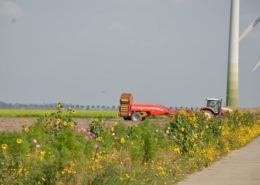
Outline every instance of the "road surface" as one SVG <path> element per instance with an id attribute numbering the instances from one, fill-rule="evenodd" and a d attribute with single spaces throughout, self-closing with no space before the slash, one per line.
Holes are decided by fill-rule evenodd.
<path id="1" fill-rule="evenodd" d="M 260 136 L 246 146 L 238 150 L 232 152 L 223 159 L 215 163 L 211 166 L 199 172 L 192 174 L 177 185 L 260 185 Z"/>

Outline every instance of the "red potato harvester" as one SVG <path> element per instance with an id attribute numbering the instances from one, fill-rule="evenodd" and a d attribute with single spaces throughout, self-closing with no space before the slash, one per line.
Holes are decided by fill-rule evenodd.
<path id="1" fill-rule="evenodd" d="M 191 110 L 183 109 L 174 110 L 176 109 L 170 109 L 162 105 L 152 104 L 135 104 L 133 101 L 133 95 L 130 93 L 122 93 L 121 98 L 120 96 L 119 116 L 125 118 L 123 119 L 128 120 L 137 121 L 146 120 L 144 119 L 150 116 L 162 115 L 171 116 L 178 112 L 187 113 Z"/>

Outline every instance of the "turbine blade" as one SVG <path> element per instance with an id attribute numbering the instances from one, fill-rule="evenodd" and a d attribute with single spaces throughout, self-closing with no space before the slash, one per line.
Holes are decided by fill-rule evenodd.
<path id="1" fill-rule="evenodd" d="M 253 28 L 253 23 L 251 23 L 244 31 L 240 36 L 239 41 L 241 41 L 248 33 L 252 31 L 254 27 Z"/>
<path id="2" fill-rule="evenodd" d="M 255 27 L 260 21 L 260 17 L 258 17 L 253 23 L 253 27 Z"/>
<path id="3" fill-rule="evenodd" d="M 256 25 L 260 22 L 260 17 L 259 17 L 251 23 L 244 31 L 240 36 L 239 41 L 241 41 L 247 34 L 253 30 Z"/>
<path id="4" fill-rule="evenodd" d="M 255 66 L 252 71 L 253 73 L 260 65 L 260 60 Z"/>

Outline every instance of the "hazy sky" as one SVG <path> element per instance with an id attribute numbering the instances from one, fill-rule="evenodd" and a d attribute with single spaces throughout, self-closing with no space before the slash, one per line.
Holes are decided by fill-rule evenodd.
<path id="1" fill-rule="evenodd" d="M 200 106 L 205 104 L 205 97 L 211 97 L 226 98 L 226 87 L 230 5 L 230 0 L 54 0 L 0 0 L 0 101 L 24 103 L 41 103 L 60 102 L 87 105 L 117 105 L 121 92 L 132 92 L 139 103 L 155 103 L 174 106 Z M 243 107 L 252 106 L 260 106 L 260 68 L 252 72 L 253 68 L 260 59 L 260 23 L 240 44 L 239 104 Z M 240 9 L 240 33 L 254 20 L 260 16 L 260 0 L 241 0 Z"/>

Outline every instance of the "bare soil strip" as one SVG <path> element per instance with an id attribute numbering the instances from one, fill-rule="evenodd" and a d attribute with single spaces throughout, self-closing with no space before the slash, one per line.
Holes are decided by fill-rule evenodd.
<path id="1" fill-rule="evenodd" d="M 4 118 L 0 117 L 0 132 L 5 131 L 15 131 L 20 130 L 25 126 L 29 126 L 36 122 L 37 118 Z M 78 118 L 74 120 L 78 123 L 79 128 L 80 127 L 86 127 L 91 123 L 92 123 L 94 119 L 88 119 L 90 118 L 84 119 Z M 111 126 L 117 123 L 118 123 L 119 120 L 115 119 L 106 119 L 105 124 L 107 126 Z M 122 120 L 121 121 L 122 123 Z"/>
<path id="2" fill-rule="evenodd" d="M 0 117 L 0 132 L 7 131 L 15 131 L 20 130 L 24 127 L 22 126 L 29 126 L 33 124 L 38 119 L 36 118 L 12 118 Z M 120 118 L 116 119 L 104 119 L 104 122 L 105 126 L 110 127 L 120 122 L 120 123 L 124 123 L 130 126 L 136 124 L 138 124 L 138 122 L 126 121 Z M 87 127 L 96 119 L 94 118 L 77 118 L 75 119 L 74 119 L 78 124 L 79 127 Z M 154 123 L 163 124 L 168 122 L 168 119 L 152 119 L 151 121 Z"/>

